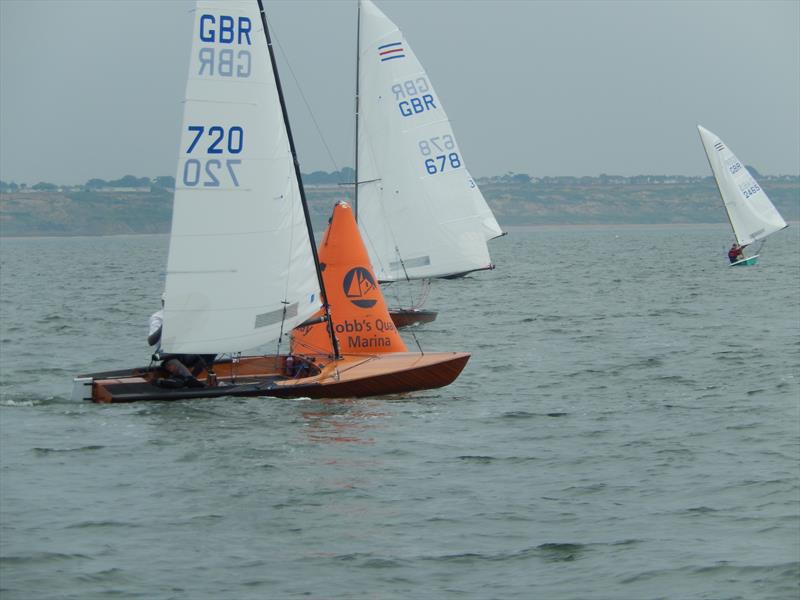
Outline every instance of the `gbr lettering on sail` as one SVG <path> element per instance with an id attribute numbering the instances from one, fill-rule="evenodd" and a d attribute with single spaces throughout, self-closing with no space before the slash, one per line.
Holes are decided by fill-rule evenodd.
<path id="1" fill-rule="evenodd" d="M 420 156 L 421 173 L 430 176 L 453 171 L 462 167 L 463 163 L 448 121 L 440 121 L 428 126 L 427 134 L 416 141 Z M 419 116 L 423 118 L 433 111 L 438 111 L 440 107 L 427 77 L 424 75 L 391 84 L 390 90 L 396 104 L 398 112 L 402 119 L 412 120 Z M 475 188 L 474 180 L 469 179 L 470 187 Z M 433 129 L 437 130 L 435 135 L 429 135 L 434 133 Z"/>
<path id="2" fill-rule="evenodd" d="M 183 138 L 185 158 L 182 173 L 182 184 L 189 188 L 201 188 L 240 187 L 241 156 L 247 141 L 246 128 L 241 124 L 198 120 L 186 122 Z M 253 68 L 253 23 L 249 16 L 218 14 L 205 12 L 199 15 L 195 30 L 196 39 L 193 45 L 192 70 L 191 76 L 203 79 L 241 81 L 251 77 Z"/>
<path id="3" fill-rule="evenodd" d="M 249 17 L 224 15 L 202 14 L 199 21 L 199 39 L 206 46 L 201 46 L 198 53 L 199 65 L 198 75 L 218 75 L 224 77 L 249 77 L 251 72 L 252 57 L 250 52 L 252 24 Z"/>

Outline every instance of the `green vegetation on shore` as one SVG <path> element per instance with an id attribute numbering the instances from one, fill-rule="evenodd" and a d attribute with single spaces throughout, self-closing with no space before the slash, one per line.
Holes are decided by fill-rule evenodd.
<path id="1" fill-rule="evenodd" d="M 613 224 L 706 223 L 725 222 L 725 216 L 713 177 L 664 176 L 532 177 L 525 174 L 509 174 L 476 180 L 501 226 L 548 224 Z M 151 179 L 128 175 L 118 180 L 108 181 L 93 179 L 81 186 L 65 186 L 44 182 L 33 185 L 0 182 L 0 236 L 51 236 L 168 233 L 170 226 L 174 178 L 166 176 Z M 335 173 L 317 172 L 303 176 L 315 228 L 323 229 L 334 203 L 339 200 L 352 200 L 353 170 L 347 168 Z M 766 176 L 753 173 L 787 221 L 800 220 L 800 176 Z"/>

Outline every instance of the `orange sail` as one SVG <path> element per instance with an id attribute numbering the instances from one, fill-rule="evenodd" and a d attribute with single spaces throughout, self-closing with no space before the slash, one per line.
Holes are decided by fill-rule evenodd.
<path id="1" fill-rule="evenodd" d="M 350 206 L 343 201 L 335 205 L 332 216 L 319 250 L 319 258 L 333 326 L 341 354 L 376 354 L 408 351 L 389 314 L 386 304 L 371 267 L 370 261 Z M 332 354 L 333 350 L 327 329 L 329 324 L 324 322 L 295 328 L 292 333 L 291 350 L 292 354 Z"/>

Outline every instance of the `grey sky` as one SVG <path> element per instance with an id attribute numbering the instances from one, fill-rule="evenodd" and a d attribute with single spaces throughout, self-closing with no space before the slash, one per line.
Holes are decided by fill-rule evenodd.
<path id="1" fill-rule="evenodd" d="M 477 176 L 521 172 L 533 175 L 662 174 L 710 174 L 695 127 L 698 122 L 718 134 L 743 161 L 769 174 L 800 172 L 800 1 L 598 1 L 374 0 L 397 23 L 425 67 L 449 115 L 470 171 Z M 129 173 L 139 176 L 174 175 L 191 32 L 190 1 L 0 0 L 0 178 L 6 181 L 81 183 L 93 177 L 112 179 Z M 278 56 L 303 172 L 352 166 L 355 32 L 355 0 L 265 1 L 271 28 L 286 56 Z M 334 158 L 329 158 L 286 64 L 287 57 Z"/>

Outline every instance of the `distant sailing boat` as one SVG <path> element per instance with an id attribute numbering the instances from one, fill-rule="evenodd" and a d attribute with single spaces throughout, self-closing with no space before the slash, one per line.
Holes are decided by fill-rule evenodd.
<path id="1" fill-rule="evenodd" d="M 493 268 L 486 242 L 504 234 L 468 170 L 444 109 L 425 71 L 397 26 L 369 0 L 360 0 L 358 14 L 355 211 L 358 223 L 368 248 L 373 267 L 380 282 L 453 278 L 475 271 Z M 406 324 L 403 320 L 428 321 L 435 319 L 436 312 L 412 308 L 390 311 L 398 326 Z"/>
<path id="2" fill-rule="evenodd" d="M 356 228 L 347 243 L 330 247 L 328 260 L 346 266 L 344 280 L 322 275 L 311 226 L 294 145 L 261 0 L 199 1 L 194 12 L 194 34 L 186 94 L 166 280 L 161 352 L 176 354 L 228 355 L 197 376 L 204 387 L 173 387 L 165 385 L 170 375 L 159 365 L 77 376 L 72 398 L 106 402 L 120 402 L 237 396 L 346 397 L 393 394 L 448 385 L 459 375 L 470 355 L 466 353 L 410 353 L 392 337 L 393 326 L 364 254 L 352 252 L 352 244 L 361 243 Z M 298 355 L 242 355 L 246 351 L 281 337 L 298 325 L 321 331 L 325 341 L 298 350 Z M 345 287 L 353 302 L 331 304 L 327 295 Z M 341 352 L 339 337 L 356 350 Z M 335 210 L 332 224 L 342 221 Z"/>
<path id="3" fill-rule="evenodd" d="M 738 246 L 743 247 L 761 240 L 758 251 L 753 255 L 736 260 L 737 253 L 733 248 L 729 254 L 731 258 L 731 266 L 743 266 L 756 264 L 761 248 L 769 235 L 787 227 L 786 223 L 763 190 L 743 164 L 723 142 L 713 133 L 698 124 L 700 136 Z"/>

